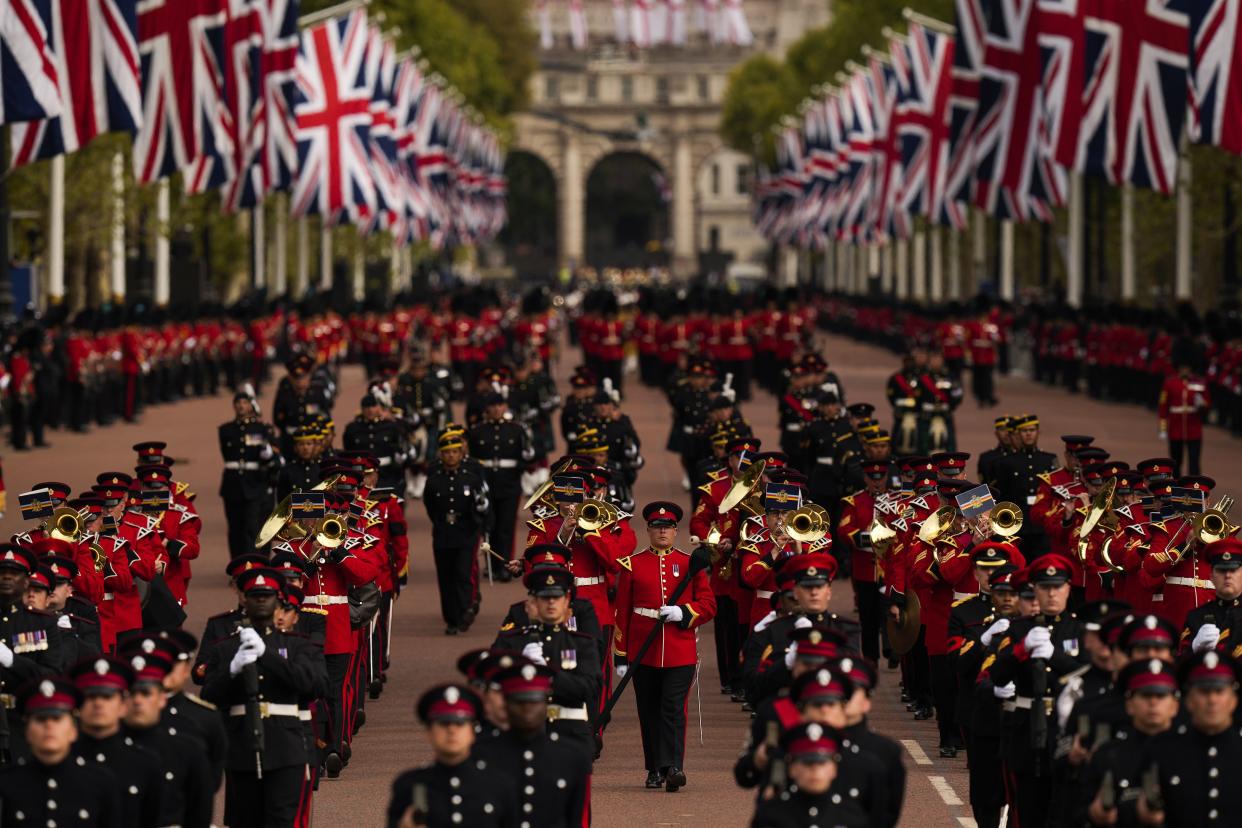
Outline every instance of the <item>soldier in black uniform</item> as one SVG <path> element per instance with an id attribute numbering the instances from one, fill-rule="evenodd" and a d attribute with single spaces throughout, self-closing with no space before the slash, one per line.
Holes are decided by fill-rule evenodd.
<path id="1" fill-rule="evenodd" d="M 1198 652 L 1220 648 L 1231 652 L 1239 644 L 1238 637 L 1242 632 L 1242 541 L 1232 537 L 1205 545 L 1203 553 L 1212 568 L 1211 579 L 1215 588 L 1214 599 L 1190 611 L 1181 634 L 1181 647 L 1184 651 L 1188 647 Z"/>
<path id="2" fill-rule="evenodd" d="M 568 625 L 573 576 L 569 569 L 547 566 L 528 572 L 523 581 L 535 603 L 537 621 L 529 626 L 502 632 L 493 643 L 494 648 L 519 653 L 536 664 L 552 666 L 554 673 L 548 718 L 550 732 L 579 751 L 580 760 L 589 762 L 594 753 L 593 704 L 598 698 L 602 678 L 597 641 L 583 632 L 570 630 Z"/>
<path id="3" fill-rule="evenodd" d="M 1072 568 L 1069 560 L 1051 553 L 1035 559 L 1028 567 L 1039 607 L 1038 615 L 1013 621 L 1006 632 L 989 673 L 1004 708 L 1003 723 L 1005 734 L 1002 752 L 1013 783 L 1011 805 L 1022 825 L 1045 825 L 1052 805 L 1052 761 L 1056 738 L 1055 700 L 1061 689 L 1060 679 L 1080 668 L 1087 659 L 1081 645 L 1083 626 L 1067 608 Z"/>
<path id="4" fill-rule="evenodd" d="M 704 451 L 695 435 L 705 434 L 705 427 L 709 417 L 709 406 L 713 397 L 711 388 L 716 378 L 715 368 L 708 360 L 697 360 L 689 365 L 687 378 L 672 395 L 673 418 L 675 433 L 670 436 L 670 449 L 680 453 L 684 475 L 684 487 L 689 489 L 694 470 Z"/>
<path id="5" fill-rule="evenodd" d="M 483 465 L 492 511 L 492 520 L 488 534 L 490 547 L 506 562 L 513 559 L 513 543 L 518 507 L 521 493 L 520 480 L 523 469 L 535 455 L 527 429 L 512 419 L 504 397 L 493 391 L 485 396 L 484 419 L 469 432 L 469 447 L 471 456 Z M 495 575 L 502 583 L 510 580 L 509 572 L 502 567 Z"/>
<path id="6" fill-rule="evenodd" d="M 57 626 L 61 631 L 62 663 L 73 664 L 82 659 L 99 654 L 102 650 L 98 612 L 93 602 L 80 596 L 73 594 L 72 581 L 78 574 L 78 567 L 74 561 L 59 555 L 49 555 L 43 559 L 43 564 L 49 569 L 52 579 L 52 588 L 48 608 L 57 618 Z"/>
<path id="7" fill-rule="evenodd" d="M 1194 654 L 1179 665 L 1178 674 L 1182 691 L 1182 705 L 1188 715 L 1185 723 L 1150 740 L 1140 766 L 1148 770 L 1156 768 L 1158 795 L 1149 795 L 1145 785 L 1137 809 L 1140 823 L 1181 828 L 1234 824 L 1242 810 L 1242 786 L 1236 785 L 1236 769 L 1242 766 L 1242 732 L 1237 723 L 1239 668 L 1237 661 L 1215 651 Z"/>
<path id="8" fill-rule="evenodd" d="M 780 449 L 790 457 L 790 465 L 805 473 L 807 464 L 804 452 L 804 429 L 815 417 L 819 389 L 813 383 L 813 364 L 801 360 L 792 367 L 790 384 L 778 401 L 778 415 L 781 432 Z"/>
<path id="9" fill-rule="evenodd" d="M 889 377 L 886 387 L 886 396 L 893 409 L 893 423 L 891 432 L 894 439 L 896 453 L 900 456 L 910 456 L 918 453 L 919 398 L 927 392 L 921 388 L 920 380 L 923 373 L 917 364 L 915 349 L 902 355 L 901 368 Z M 919 355 L 924 353 L 918 348 Z"/>
<path id="10" fill-rule="evenodd" d="M 82 661 L 72 668 L 70 676 L 83 698 L 79 713 L 79 734 L 72 750 L 89 765 L 108 772 L 116 777 L 121 799 L 121 824 L 152 828 L 160 825 L 163 776 L 158 756 L 133 744 L 123 733 L 122 722 L 134 673 L 127 662 L 111 657 L 98 656 Z"/>
<path id="11" fill-rule="evenodd" d="M 478 561 L 476 553 L 481 532 L 485 526 L 489 505 L 489 488 L 482 476 L 463 465 L 464 437 L 460 431 L 447 431 L 438 439 L 439 459 L 430 469 L 422 499 L 432 524 L 432 541 L 442 615 L 446 624 L 445 634 L 468 630 L 478 612 Z"/>
<path id="12" fill-rule="evenodd" d="M 276 488 L 276 500 L 280 501 L 295 491 L 308 491 L 320 482 L 320 459 L 322 452 L 322 441 L 320 432 L 314 425 L 304 425 L 296 428 L 293 433 L 294 455 L 286 460 L 279 472 Z"/>
<path id="13" fill-rule="evenodd" d="M 526 548 L 523 554 L 526 571 L 533 571 L 542 567 L 569 568 L 572 555 L 571 548 L 557 544 L 535 544 Z M 576 587 L 570 601 L 570 615 L 566 624 L 571 630 L 585 634 L 596 640 L 602 640 L 603 636 L 600 623 L 591 601 L 576 596 Z M 499 631 L 504 632 L 527 627 L 537 622 L 538 616 L 533 598 L 528 595 L 524 600 L 512 603 Z M 515 575 L 523 571 L 523 563 L 511 561 L 510 568 Z"/>
<path id="14" fill-rule="evenodd" d="M 997 445 L 981 453 L 978 458 L 978 480 L 991 486 L 995 486 L 995 471 L 997 463 L 1013 451 L 1013 433 L 1010 428 L 1011 417 L 1007 414 L 994 419 L 994 429 L 997 440 Z"/>
<path id="15" fill-rule="evenodd" d="M 299 716 L 299 702 L 306 697 L 318 697 L 326 692 L 328 679 L 322 651 L 300 635 L 280 631 L 273 626 L 282 579 L 276 570 L 256 567 L 240 577 L 247 623 L 238 634 L 213 647 L 209 660 L 203 696 L 226 712 L 229 748 L 226 764 L 226 808 L 233 818 L 229 826 L 292 826 L 297 813 L 302 783 L 308 764 L 317 760 L 310 755 Z M 262 741 L 257 744 L 256 721 L 262 726 Z"/>
<path id="16" fill-rule="evenodd" d="M 877 824 L 873 817 L 851 800 L 840 795 L 835 785 L 841 765 L 850 761 L 851 757 L 843 757 L 843 746 L 840 735 L 834 728 L 812 722 L 798 725 L 787 731 L 781 741 L 783 758 L 791 784 L 788 789 L 770 799 L 759 802 L 750 828 L 801 828 L 814 825 L 830 825 L 842 828 L 860 828 Z"/>
<path id="17" fill-rule="evenodd" d="M 306 354 L 299 354 L 287 363 L 288 374 L 280 382 L 273 405 L 273 422 L 280 435 L 281 454 L 286 457 L 293 456 L 293 431 L 297 426 L 310 422 L 321 416 L 330 417 L 333 406 L 333 388 L 329 377 L 324 373 L 317 372 L 314 359 Z"/>
<path id="18" fill-rule="evenodd" d="M 425 724 L 434 759 L 431 764 L 404 772 L 394 780 L 386 817 L 387 828 L 414 825 L 432 828 L 456 828 L 460 826 L 483 828 L 513 828 L 521 819 L 515 784 L 503 775 L 494 773 L 486 761 L 472 756 L 482 705 L 476 694 L 467 687 L 451 684 L 432 688 L 421 697 L 416 708 L 419 719 Z"/>
<path id="19" fill-rule="evenodd" d="M 807 425 L 803 434 L 803 452 L 809 464 L 808 477 L 808 493 L 811 500 L 829 511 L 833 526 L 837 525 L 841 512 L 840 499 L 845 493 L 841 487 L 842 480 L 835 465 L 838 441 L 852 432 L 848 422 L 842 415 L 839 399 L 834 391 L 820 391 L 817 396 L 817 419 Z"/>
<path id="20" fill-rule="evenodd" d="M 380 401 L 374 394 L 366 394 L 361 401 L 361 413 L 346 427 L 343 437 L 343 446 L 346 451 L 368 451 L 375 457 L 378 463 L 378 485 L 397 491 L 403 491 L 406 454 L 407 450 L 405 428 Z"/>
<path id="21" fill-rule="evenodd" d="M 230 558 L 253 551 L 256 537 L 273 506 L 270 467 L 280 462 L 274 446 L 276 436 L 271 426 L 258 419 L 257 400 L 243 392 L 234 395 L 233 403 L 235 418 L 219 427 L 219 441 L 224 467 L 219 493 L 224 502 L 228 533 Z"/>
<path id="22" fill-rule="evenodd" d="M 532 825 L 551 828 L 577 828 L 583 824 L 588 797 L 589 768 L 576 750 L 547 732 L 547 701 L 552 689 L 554 672 L 551 668 L 530 663 L 524 661 L 497 673 L 491 679 L 504 695 L 508 730 L 476 751 L 476 755 L 488 762 L 488 766 L 511 779 L 518 788 L 522 819 Z"/>
<path id="23" fill-rule="evenodd" d="M 205 679 L 207 659 L 213 646 L 236 632 L 244 617 L 241 607 L 241 593 L 237 586 L 237 576 L 250 569 L 267 565 L 268 557 L 264 554 L 251 552 L 243 556 L 233 559 L 226 565 L 225 570 L 230 586 L 237 597 L 238 605 L 231 610 L 208 617 L 203 634 L 198 638 L 200 645 L 192 670 L 192 678 L 195 683 L 201 685 Z"/>
<path id="24" fill-rule="evenodd" d="M 214 795 L 212 774 L 205 754 L 192 738 L 178 732 L 175 726 L 163 723 L 161 719 L 167 698 L 162 682 L 172 664 L 158 652 L 130 657 L 129 662 L 134 674 L 125 715 L 125 735 L 135 744 L 157 755 L 163 772 L 160 826 L 178 825 L 190 828 L 207 828 L 211 822 Z"/>
<path id="25" fill-rule="evenodd" d="M 621 412 L 615 399 L 606 392 L 600 391 L 596 397 L 595 409 L 597 426 L 607 447 L 607 465 L 628 490 L 632 490 L 644 462 L 641 453 L 641 440 L 629 416 Z"/>
<path id="26" fill-rule="evenodd" d="M 5 701 L 7 725 L 4 732 L 0 732 L 0 766 L 27 753 L 20 710 L 14 702 L 18 690 L 28 682 L 57 674 L 64 669 L 61 634 L 56 617 L 46 612 L 25 608 L 23 601 L 29 577 L 37 565 L 32 552 L 12 544 L 0 544 L 0 698 Z"/>
<path id="27" fill-rule="evenodd" d="M 996 460 L 992 468 L 999 500 L 1017 503 L 1026 513 L 1034 502 L 1040 482 L 1040 475 L 1054 470 L 1058 465 L 1058 459 L 1055 454 L 1041 450 L 1038 445 L 1039 433 L 1039 422 L 1036 415 L 1026 414 L 1010 418 L 1010 427 L 1013 432 L 1014 447 L 1012 453 Z M 1049 540 L 1041 525 L 1027 516 L 1021 531 L 1022 546 L 1029 559 L 1047 552 Z"/>
<path id="28" fill-rule="evenodd" d="M 399 405 L 407 418 L 416 423 L 411 437 L 407 465 L 413 475 L 410 493 L 415 498 L 421 497 L 426 478 L 428 464 L 434 461 L 436 452 L 435 437 L 446 423 L 450 413 L 451 387 L 449 369 L 431 365 L 424 348 L 411 348 L 408 369 L 398 377 L 395 403 Z"/>
<path id="29" fill-rule="evenodd" d="M 27 686 L 15 708 L 24 715 L 22 741 L 31 744 L 31 753 L 0 773 L 0 823 L 6 826 L 27 824 L 34 826 L 55 825 L 69 815 L 73 825 L 85 828 L 119 828 L 132 824 L 124 820 L 115 776 L 104 769 L 78 762 L 72 754 L 73 743 L 78 734 L 74 713 L 82 697 L 71 681 L 57 677 L 40 679 Z"/>
<path id="30" fill-rule="evenodd" d="M 545 463 L 549 454 L 555 450 L 555 438 L 551 417 L 562 404 L 553 379 L 543 369 L 542 363 L 537 353 L 524 351 L 519 354 L 515 363 L 514 378 L 509 394 L 509 404 L 517 419 L 531 431 L 534 450 L 534 460 L 541 465 Z"/>
<path id="31" fill-rule="evenodd" d="M 597 380 L 594 373 L 589 369 L 580 366 L 570 378 L 571 391 L 570 396 L 566 399 L 560 415 L 560 424 L 562 436 L 566 443 L 572 443 L 580 431 L 595 420 L 595 408 L 594 404 Z"/>

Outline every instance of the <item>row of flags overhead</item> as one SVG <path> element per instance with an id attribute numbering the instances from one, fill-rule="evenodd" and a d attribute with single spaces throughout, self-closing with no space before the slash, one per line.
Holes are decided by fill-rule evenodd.
<path id="1" fill-rule="evenodd" d="M 401 244 L 427 239 L 437 246 L 476 242 L 497 234 L 505 222 L 504 154 L 495 134 L 475 121 L 443 83 L 411 57 L 402 56 L 360 8 L 298 30 L 299 0 L 0 0 L 0 123 L 10 123 L 13 166 L 76 151 L 104 132 L 133 134 L 133 170 L 140 184 L 181 173 L 189 193 L 218 190 L 229 211 L 255 207 L 274 192 L 290 191 L 294 215 L 322 215 L 329 224 L 350 221 L 366 232 L 388 229 Z"/>
<path id="2" fill-rule="evenodd" d="M 1077 172 L 1170 195 L 1175 190 L 1182 138 L 1242 154 L 1242 4 L 1236 0 L 956 0 L 955 28 L 912 15 L 905 35 L 890 32 L 887 51 L 869 51 L 816 100 L 805 102 L 800 118 L 781 126 L 774 169 L 761 171 L 754 198 L 755 223 L 771 240 L 817 247 L 829 240 L 862 243 L 908 238 L 913 217 L 963 229 L 971 204 L 1001 219 L 1049 221 L 1068 198 L 1068 174 Z"/>
<path id="3" fill-rule="evenodd" d="M 690 25 L 698 33 L 706 36 L 714 44 L 750 45 L 754 40 L 743 7 L 743 0 L 612 0 L 612 37 L 617 43 L 646 48 L 665 45 L 681 46 L 686 43 Z M 562 14 L 566 16 L 571 47 L 579 50 L 587 48 L 590 32 L 587 0 L 535 0 L 534 4 L 542 48 L 550 49 L 554 47 L 553 14 Z"/>

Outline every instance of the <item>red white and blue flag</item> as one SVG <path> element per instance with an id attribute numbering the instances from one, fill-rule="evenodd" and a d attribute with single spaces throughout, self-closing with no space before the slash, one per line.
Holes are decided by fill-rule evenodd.
<path id="1" fill-rule="evenodd" d="M 1218 146 L 1236 154 L 1242 154 L 1242 28 L 1238 25 L 1242 14 L 1242 5 L 1235 0 L 1193 0 L 1189 8 L 1190 56 L 1191 136 L 1198 142 Z"/>
<path id="2" fill-rule="evenodd" d="M 58 117 L 15 124 L 12 131 L 12 164 L 16 166 L 78 150 L 99 135 L 110 132 L 135 132 L 142 120 L 141 89 L 137 36 L 136 0 L 52 0 L 48 10 L 47 27 L 54 56 L 62 110 Z"/>
<path id="3" fill-rule="evenodd" d="M 896 106 L 894 123 L 901 168 L 901 178 L 897 198 L 899 205 L 897 215 L 921 215 L 931 219 L 937 218 L 937 205 L 943 204 L 945 177 L 940 167 L 945 162 L 949 126 L 944 114 L 949 111 L 954 49 L 953 37 L 912 22 L 905 40 L 894 44 L 894 55 L 901 49 L 905 54 L 907 71 Z"/>
<path id="4" fill-rule="evenodd" d="M 46 25 L 50 15 L 50 0 L 0 0 L 0 124 L 51 118 L 61 113 L 62 106 L 58 85 L 57 66 Z"/>

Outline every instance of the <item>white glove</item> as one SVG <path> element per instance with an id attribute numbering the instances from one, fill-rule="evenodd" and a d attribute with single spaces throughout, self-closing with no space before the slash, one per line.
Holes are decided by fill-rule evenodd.
<path id="1" fill-rule="evenodd" d="M 1010 622 L 1008 618 L 1001 618 L 993 623 L 981 636 L 981 643 L 985 648 L 990 646 L 991 642 L 995 636 L 1005 631 L 1009 628 Z"/>
<path id="2" fill-rule="evenodd" d="M 239 649 L 230 662 L 229 670 L 231 676 L 237 676 L 245 666 L 255 663 L 258 659 L 258 655 L 255 650 L 245 647 Z"/>
<path id="3" fill-rule="evenodd" d="M 672 605 L 662 606 L 659 610 L 659 614 L 661 619 L 667 622 L 674 623 L 680 623 L 684 617 L 684 611 L 680 606 Z"/>
<path id="4" fill-rule="evenodd" d="M 1205 624 L 1199 628 L 1192 642 L 1192 650 L 1197 653 L 1213 649 L 1215 648 L 1220 638 L 1220 629 L 1214 624 Z"/>
<path id="5" fill-rule="evenodd" d="M 1046 659 L 1052 657 L 1055 651 L 1051 641 L 1051 633 L 1046 627 L 1036 626 L 1029 631 L 1024 640 L 1024 645 L 1030 657 L 1038 659 Z"/>
<path id="6" fill-rule="evenodd" d="M 262 638 L 256 630 L 251 627 L 241 627 L 239 630 L 239 640 L 242 646 L 253 648 L 263 644 Z"/>
<path id="7" fill-rule="evenodd" d="M 536 641 L 526 644 L 522 651 L 522 655 L 534 663 L 541 666 L 546 666 L 546 660 L 543 653 L 542 645 Z"/>
<path id="8" fill-rule="evenodd" d="M 272 459 L 274 452 L 270 443 L 265 445 L 260 453 L 260 458 L 265 461 Z"/>
<path id="9" fill-rule="evenodd" d="M 0 666 L 7 668 L 13 667 L 14 659 L 14 653 L 6 643 L 0 640 Z"/>
<path id="10" fill-rule="evenodd" d="M 753 628 L 755 632 L 760 632 L 768 627 L 777 617 L 777 612 L 773 609 L 757 623 Z"/>
<path id="11" fill-rule="evenodd" d="M 1084 694 L 1082 688 L 1083 683 L 1081 676 L 1071 676 L 1066 682 L 1066 686 L 1058 696 L 1055 707 L 1057 716 L 1058 727 L 1063 731 L 1077 701 L 1082 698 Z"/>
<path id="12" fill-rule="evenodd" d="M 786 652 L 784 661 L 787 669 L 792 670 L 797 654 L 797 642 L 794 642 Z"/>
<path id="13" fill-rule="evenodd" d="M 993 691 L 994 696 L 999 699 L 1011 699 L 1015 697 L 1016 693 L 1016 686 L 1012 681 L 1002 686 L 994 686 Z"/>
<path id="14" fill-rule="evenodd" d="M 62 615 L 58 617 L 57 626 L 62 629 L 72 629 L 72 622 L 69 616 L 65 615 Z"/>
<path id="15" fill-rule="evenodd" d="M 615 671 L 618 679 L 623 679 L 628 672 L 628 664 L 621 664 L 616 666 Z"/>
<path id="16" fill-rule="evenodd" d="M 812 621 L 804 616 L 799 616 L 794 623 L 794 627 L 799 629 L 812 627 L 813 625 Z"/>

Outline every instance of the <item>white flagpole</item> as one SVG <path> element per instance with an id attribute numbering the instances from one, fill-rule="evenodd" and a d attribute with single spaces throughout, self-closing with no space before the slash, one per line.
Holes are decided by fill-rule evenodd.
<path id="1" fill-rule="evenodd" d="M 113 203 L 112 230 L 110 244 L 110 291 L 112 301 L 117 304 L 123 303 L 126 290 L 125 275 L 126 271 L 125 246 L 124 155 L 119 151 L 114 153 L 112 167 Z"/>
<path id="2" fill-rule="evenodd" d="M 53 304 L 60 304 L 65 298 L 64 255 L 65 160 L 63 155 L 57 155 L 51 159 L 49 201 L 49 222 L 47 248 L 48 300 Z"/>
<path id="3" fill-rule="evenodd" d="M 157 184 L 157 215 L 156 256 L 154 282 L 154 304 L 162 308 L 168 304 L 170 296 L 170 249 L 169 226 L 171 218 L 170 211 L 170 183 L 168 178 L 163 178 Z"/>
<path id="4" fill-rule="evenodd" d="M 1192 166 L 1190 156 L 1183 150 L 1179 165 L 1179 179 L 1177 189 L 1176 248 L 1175 299 L 1182 300 L 1191 298 L 1192 264 L 1192 212 L 1193 204 L 1190 190 L 1192 181 Z"/>

